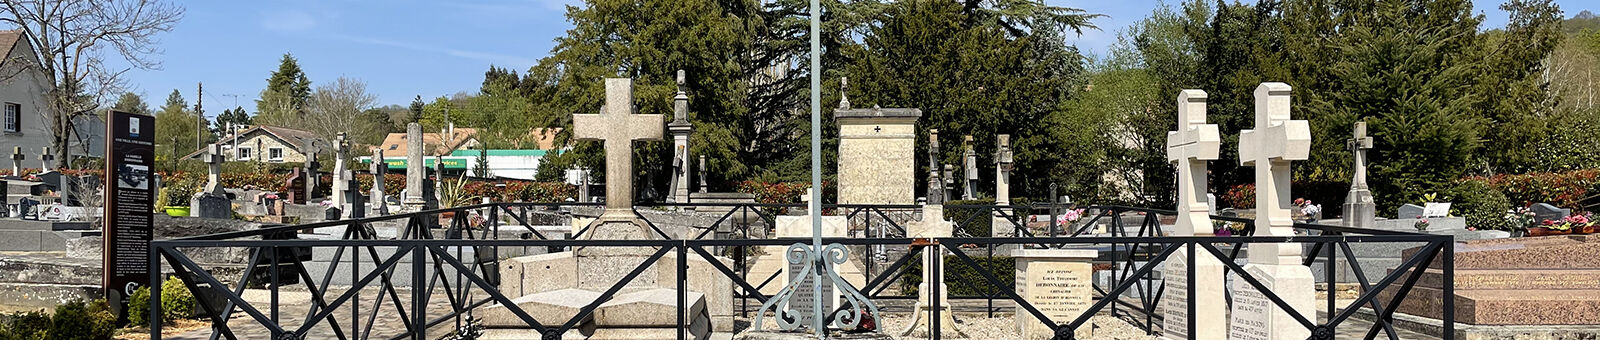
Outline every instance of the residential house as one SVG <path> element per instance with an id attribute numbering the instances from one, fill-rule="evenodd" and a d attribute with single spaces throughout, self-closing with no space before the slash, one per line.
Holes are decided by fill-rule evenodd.
<path id="1" fill-rule="evenodd" d="M 332 142 L 321 139 L 311 132 L 302 130 L 272 126 L 252 126 L 233 135 L 225 136 L 215 143 L 221 145 L 226 161 L 249 161 L 271 163 L 305 163 L 310 156 L 322 150 L 332 150 Z M 189 154 L 184 158 L 199 158 L 207 153 L 207 148 Z"/>
<path id="2" fill-rule="evenodd" d="M 52 87 L 40 65 L 40 56 L 24 32 L 20 30 L 0 31 L 0 49 L 4 49 L 6 55 L 0 61 L 0 106 L 0 145 L 5 145 L 8 153 L 12 146 L 21 147 L 30 160 L 37 161 L 44 148 L 52 146 L 53 138 L 51 111 L 47 94 Z M 70 153 L 76 157 L 87 156 L 100 157 L 103 153 L 103 146 L 89 146 L 85 144 L 97 141 L 103 144 L 104 124 L 94 115 L 81 115 L 72 121 L 78 126 L 70 131 L 76 135 L 70 139 Z"/>

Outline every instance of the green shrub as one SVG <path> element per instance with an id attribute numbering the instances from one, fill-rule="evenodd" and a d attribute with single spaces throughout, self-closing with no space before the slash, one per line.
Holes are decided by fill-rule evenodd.
<path id="1" fill-rule="evenodd" d="M 1484 181 L 1469 178 L 1458 181 L 1448 194 L 1453 199 L 1452 210 L 1453 215 L 1464 217 L 1468 227 L 1486 230 L 1508 230 L 1512 228 L 1505 217 L 1506 212 L 1512 208 L 1511 202 L 1504 193 L 1490 186 Z"/>
<path id="2" fill-rule="evenodd" d="M 129 297 L 127 309 L 127 317 L 130 324 L 135 325 L 148 325 L 150 320 L 149 317 L 149 305 L 150 297 L 148 287 L 140 287 Z"/>
<path id="3" fill-rule="evenodd" d="M 998 290 L 976 270 L 954 255 L 946 255 L 944 268 L 945 288 L 949 289 L 948 296 L 984 296 L 992 294 L 1000 294 Z M 986 268 L 1001 282 L 1011 286 L 1015 281 L 1015 260 L 1008 256 L 995 256 L 991 257 L 973 256 L 972 260 L 982 268 Z M 902 292 L 911 296 L 917 296 L 922 279 L 921 253 L 908 262 L 909 269 L 900 282 Z"/>
<path id="4" fill-rule="evenodd" d="M 161 296 L 163 312 L 163 322 L 170 322 L 179 319 L 194 317 L 198 304 L 194 296 L 181 280 L 174 276 L 167 279 L 162 285 L 162 292 Z"/>
<path id="5" fill-rule="evenodd" d="M 31 311 L 33 312 L 19 313 L 9 315 L 10 320 L 0 327 L 0 339 L 11 340 L 44 340 L 51 339 L 49 333 L 52 327 L 52 322 L 50 317 L 41 311 Z"/>
<path id="6" fill-rule="evenodd" d="M 980 214 L 992 216 L 994 210 L 985 208 L 957 208 L 951 207 L 945 209 L 944 214 L 947 219 L 955 223 L 969 235 L 973 237 L 990 237 L 993 219 L 986 216 L 982 216 L 972 217 L 973 214 Z M 993 199 L 980 199 L 978 200 L 962 200 L 945 202 L 946 206 L 955 205 L 981 205 L 988 206 L 996 204 Z"/>
<path id="7" fill-rule="evenodd" d="M 51 320 L 51 329 L 49 333 L 51 339 L 70 340 L 97 340 L 110 339 L 114 328 L 115 317 L 107 310 L 92 306 L 80 301 L 76 301 L 57 306 Z M 99 304 L 104 305 L 103 299 Z"/>

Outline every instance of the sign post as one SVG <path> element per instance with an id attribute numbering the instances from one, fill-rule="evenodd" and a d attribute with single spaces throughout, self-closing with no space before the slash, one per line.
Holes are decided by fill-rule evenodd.
<path id="1" fill-rule="evenodd" d="M 149 116 L 112 110 L 108 115 L 105 172 L 107 181 L 104 208 L 103 243 L 103 291 L 114 311 L 123 319 L 127 313 L 126 300 L 150 278 L 151 258 L 149 244 L 152 239 L 153 225 L 153 203 L 155 192 L 152 187 L 155 157 L 154 148 L 155 119 Z"/>

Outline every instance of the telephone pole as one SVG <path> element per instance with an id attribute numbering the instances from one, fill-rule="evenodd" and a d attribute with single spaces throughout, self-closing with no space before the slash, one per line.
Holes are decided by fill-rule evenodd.
<path id="1" fill-rule="evenodd" d="M 206 130 L 206 124 L 203 112 L 203 82 L 201 83 L 197 83 L 197 101 L 195 107 L 195 111 L 197 118 L 197 123 L 195 131 L 196 143 L 197 150 L 203 150 L 202 130 Z"/>

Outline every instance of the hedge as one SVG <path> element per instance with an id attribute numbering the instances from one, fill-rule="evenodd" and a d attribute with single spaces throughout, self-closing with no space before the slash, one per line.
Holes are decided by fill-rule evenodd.
<path id="1" fill-rule="evenodd" d="M 993 210 L 985 208 L 967 208 L 945 207 L 944 214 L 946 219 L 956 224 L 973 237 L 990 237 L 993 218 L 987 218 L 993 216 Z M 965 200 L 949 201 L 945 202 L 945 206 L 964 205 L 976 205 L 991 206 L 995 203 L 993 199 L 981 199 L 977 200 Z M 970 217 L 974 214 L 983 214 L 987 216 Z"/>
<path id="2" fill-rule="evenodd" d="M 76 301 L 56 306 L 53 315 L 48 315 L 41 311 L 10 314 L 7 321 L 0 325 L 0 339 L 37 340 L 55 339 L 74 340 L 103 340 L 112 338 L 115 328 L 116 316 L 112 313 L 105 300 L 101 299 L 88 303 Z"/>
<path id="3" fill-rule="evenodd" d="M 945 288 L 949 289 L 948 296 L 986 296 L 1000 291 L 978 272 L 954 255 L 946 255 L 944 268 Z M 1014 289 L 1015 275 L 1015 260 L 1008 256 L 995 256 L 991 257 L 971 256 L 972 260 L 982 267 L 989 268 L 991 274 L 1009 287 Z M 907 265 L 910 267 L 900 282 L 902 292 L 911 296 L 917 296 L 922 279 L 922 257 L 920 253 Z"/>

